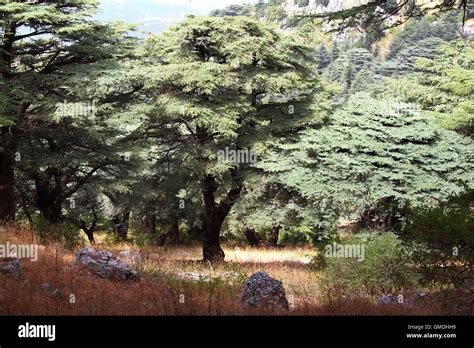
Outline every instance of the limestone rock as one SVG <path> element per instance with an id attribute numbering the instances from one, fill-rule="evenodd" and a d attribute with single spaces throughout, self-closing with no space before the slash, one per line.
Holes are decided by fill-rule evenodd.
<path id="1" fill-rule="evenodd" d="M 255 272 L 248 280 L 241 297 L 241 301 L 245 306 L 269 309 L 289 310 L 289 306 L 282 283 L 282 282 L 270 277 L 266 272 Z"/>
<path id="2" fill-rule="evenodd" d="M 19 260 L 13 259 L 3 259 L 5 260 L 0 260 L 0 273 L 5 273 L 10 275 L 17 279 L 21 279 L 22 275 L 22 268 Z"/>
<path id="3" fill-rule="evenodd" d="M 137 271 L 132 268 L 126 263 L 118 258 L 114 257 L 111 253 L 91 248 L 86 248 L 81 250 L 80 250 L 76 257 L 75 265 L 83 265 L 90 272 L 104 278 L 122 281 L 140 281 L 140 279 Z"/>

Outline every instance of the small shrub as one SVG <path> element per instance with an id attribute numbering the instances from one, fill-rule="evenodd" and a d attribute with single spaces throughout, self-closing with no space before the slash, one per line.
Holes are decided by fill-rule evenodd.
<path id="1" fill-rule="evenodd" d="M 372 295 L 376 295 L 389 292 L 396 292 L 405 288 L 416 287 L 418 280 L 413 265 L 407 252 L 395 234 L 391 233 L 363 233 L 347 238 L 342 245 L 356 245 L 363 246 L 363 258 L 360 262 L 357 258 L 339 257 L 326 257 L 326 265 L 321 284 L 323 293 L 329 296 L 345 297 Z"/>
<path id="2" fill-rule="evenodd" d="M 134 244 L 140 247 L 151 245 L 153 244 L 152 239 L 149 233 L 136 233 L 134 236 L 133 240 L 133 244 Z"/>
<path id="3" fill-rule="evenodd" d="M 46 243 L 52 241 L 54 241 L 62 243 L 66 249 L 73 249 L 77 247 L 85 244 L 85 240 L 81 235 L 81 230 L 76 226 L 70 223 L 54 224 L 48 223 L 50 222 L 41 217 L 36 217 L 33 221 L 33 229 L 36 233 L 42 243 Z"/>

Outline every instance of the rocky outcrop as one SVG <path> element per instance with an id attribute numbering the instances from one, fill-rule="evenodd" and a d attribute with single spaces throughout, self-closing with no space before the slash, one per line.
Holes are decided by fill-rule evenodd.
<path id="1" fill-rule="evenodd" d="M 86 248 L 79 251 L 73 266 L 83 266 L 91 273 L 103 278 L 121 281 L 141 281 L 137 271 L 132 268 L 126 263 L 120 259 L 115 257 L 111 253 L 104 251 L 96 250 L 92 248 Z"/>
<path id="2" fill-rule="evenodd" d="M 266 272 L 256 272 L 248 280 L 241 297 L 241 302 L 246 306 L 266 309 L 287 310 L 289 309 L 288 301 L 285 295 L 285 291 L 281 282 L 271 277 Z"/>

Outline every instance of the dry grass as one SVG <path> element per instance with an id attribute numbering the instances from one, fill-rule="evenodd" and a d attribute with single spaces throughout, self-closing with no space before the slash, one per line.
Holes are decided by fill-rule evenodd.
<path id="1" fill-rule="evenodd" d="M 188 246 L 157 248 L 149 247 L 139 249 L 146 256 L 137 264 L 142 280 L 138 283 L 123 283 L 107 280 L 70 270 L 66 267 L 72 262 L 76 251 L 68 251 L 58 244 L 49 244 L 40 248 L 39 258 L 37 262 L 22 260 L 24 274 L 21 282 L 0 273 L 0 315 L 267 315 L 283 313 L 247 309 L 241 306 L 239 299 L 246 277 L 257 271 L 265 271 L 275 278 L 282 280 L 291 306 L 290 315 L 425 315 L 446 313 L 442 306 L 432 305 L 428 308 L 415 309 L 399 305 L 381 306 L 368 299 L 340 299 L 327 303 L 322 303 L 318 285 L 320 274 L 310 270 L 309 262 L 314 252 L 311 248 L 259 249 L 230 247 L 225 249 L 227 262 L 212 266 L 201 261 L 201 250 L 199 246 Z M 10 229 L 5 233 L 0 233 L 0 243 L 37 243 L 33 235 L 28 229 Z M 177 272 L 192 272 L 211 276 L 213 280 L 196 282 L 180 279 Z M 99 244 L 98 248 L 114 253 L 134 247 L 125 244 L 117 245 Z M 50 284 L 50 290 L 41 289 L 44 283 Z M 61 296 L 52 296 L 55 289 L 60 290 Z M 75 298 L 75 303 L 70 303 L 71 293 Z M 232 279 L 227 278 L 230 273 Z"/>

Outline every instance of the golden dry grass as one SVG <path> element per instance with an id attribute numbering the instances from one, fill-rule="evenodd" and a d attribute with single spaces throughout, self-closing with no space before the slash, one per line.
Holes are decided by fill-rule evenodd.
<path id="1" fill-rule="evenodd" d="M 22 259 L 23 279 L 19 281 L 0 273 L 0 315 L 267 315 L 284 313 L 243 308 L 239 300 L 246 278 L 256 271 L 264 271 L 283 282 L 291 307 L 289 315 L 418 315 L 441 314 L 446 312 L 443 308 L 434 306 L 422 309 L 415 309 L 399 305 L 381 306 L 368 299 L 338 299 L 325 304 L 321 299 L 318 286 L 320 273 L 311 271 L 309 262 L 315 251 L 310 248 L 260 249 L 229 247 L 225 248 L 227 262 L 217 265 L 211 265 L 201 261 L 201 250 L 199 246 L 159 247 L 138 248 L 125 244 L 114 245 L 100 244 L 95 247 L 118 255 L 119 251 L 132 248 L 141 251 L 145 257 L 136 265 L 143 279 L 138 283 L 125 283 L 101 279 L 93 275 L 81 274 L 66 267 L 73 261 L 76 250 L 68 251 L 58 244 L 51 243 L 40 248 L 39 259 L 36 263 Z M 27 229 L 16 228 L 0 234 L 0 243 L 36 243 L 33 233 Z M 178 275 L 180 271 L 211 276 L 211 281 L 195 281 L 183 280 Z M 61 296 L 52 296 L 55 289 L 60 290 Z M 41 288 L 46 282 L 51 287 L 47 290 Z M 75 296 L 75 303 L 71 303 L 71 295 Z"/>

